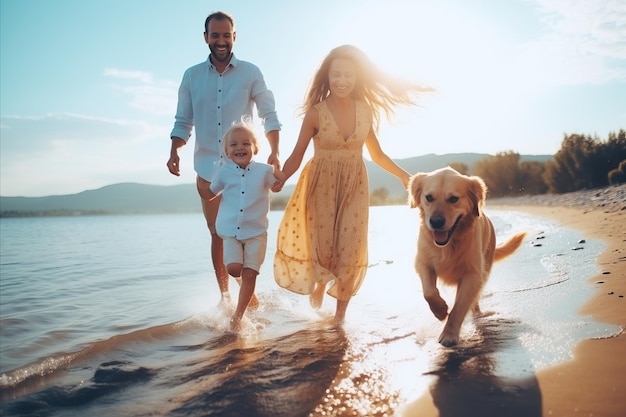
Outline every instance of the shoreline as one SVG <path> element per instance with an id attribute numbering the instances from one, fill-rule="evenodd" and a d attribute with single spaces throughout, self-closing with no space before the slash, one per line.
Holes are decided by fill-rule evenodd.
<path id="1" fill-rule="evenodd" d="M 608 338 L 583 340 L 574 347 L 572 360 L 537 372 L 537 377 L 541 391 L 542 416 L 622 416 L 626 411 L 626 359 L 623 354 L 626 350 L 626 244 L 626 184 L 558 195 L 546 195 L 495 199 L 487 201 L 487 206 L 503 210 L 523 211 L 539 216 L 553 218 L 565 227 L 580 230 L 590 237 L 604 241 L 608 246 L 596 261 L 600 273 L 589 279 L 589 283 L 597 287 L 594 295 L 579 308 L 579 314 L 592 316 L 595 321 L 618 325 L 622 330 L 618 336 Z"/>

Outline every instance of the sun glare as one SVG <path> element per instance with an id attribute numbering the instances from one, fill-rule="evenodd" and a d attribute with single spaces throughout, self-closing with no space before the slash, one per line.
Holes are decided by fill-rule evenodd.
<path id="1" fill-rule="evenodd" d="M 441 135 L 441 130 L 446 129 L 450 135 L 458 136 L 465 134 L 476 135 L 470 147 L 456 150 L 480 152 L 494 145 L 484 142 L 485 133 L 509 128 L 524 96 L 522 86 L 518 81 L 523 76 L 516 67 L 515 51 L 506 49 L 490 25 L 469 9 L 453 8 L 449 5 L 406 1 L 391 14 L 378 2 L 359 9 L 351 23 L 337 37 L 359 46 L 384 70 L 434 88 L 435 94 L 425 94 L 419 102 L 424 108 L 399 111 L 393 124 L 384 128 L 394 132 L 392 136 L 433 138 Z"/>

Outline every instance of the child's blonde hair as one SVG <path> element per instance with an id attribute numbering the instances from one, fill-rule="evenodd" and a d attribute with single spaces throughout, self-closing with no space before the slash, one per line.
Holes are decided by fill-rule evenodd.
<path id="1" fill-rule="evenodd" d="M 228 155 L 228 146 L 231 137 L 234 132 L 238 131 L 242 131 L 248 134 L 248 136 L 252 145 L 253 153 L 255 156 L 258 152 L 259 148 L 258 141 L 251 122 L 249 117 L 242 117 L 242 120 L 238 122 L 234 122 L 228 130 L 224 133 L 223 140 L 224 153 Z"/>

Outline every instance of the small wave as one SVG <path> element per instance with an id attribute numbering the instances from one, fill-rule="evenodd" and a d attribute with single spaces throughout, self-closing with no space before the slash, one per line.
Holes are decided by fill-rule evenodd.
<path id="1" fill-rule="evenodd" d="M 61 352 L 38 361 L 2 374 L 0 378 L 0 390 L 15 388 L 24 383 L 40 377 L 48 377 L 59 371 L 67 369 L 69 365 L 89 359 L 128 344 L 137 343 L 148 343 L 160 340 L 166 340 L 176 335 L 190 330 L 200 325 L 196 320 L 191 318 L 182 321 L 143 329 L 128 333 L 117 335 L 105 340 L 95 342 L 76 352 Z"/>
<path id="2" fill-rule="evenodd" d="M 619 330 L 613 333 L 606 335 L 602 336 L 592 337 L 591 340 L 599 340 L 610 339 L 615 338 L 621 336 L 624 332 L 624 327 L 619 327 Z"/>
<path id="3" fill-rule="evenodd" d="M 516 293 L 537 290 L 549 287 L 556 285 L 561 284 L 568 281 L 570 277 L 566 277 L 558 280 L 545 283 L 534 286 L 521 288 L 512 290 L 504 290 L 500 292 Z"/>
<path id="4" fill-rule="evenodd" d="M 552 279 L 546 282 L 539 282 L 534 285 L 530 285 L 515 289 L 508 290 L 504 290 L 501 292 L 510 293 L 515 293 L 524 292 L 542 289 L 565 283 L 571 279 L 568 272 L 555 260 L 562 255 L 556 254 L 554 255 L 542 257 L 541 263 L 550 275 Z"/>
<path id="5" fill-rule="evenodd" d="M 112 361 L 101 364 L 95 372 L 92 378 L 87 382 L 72 386 L 51 386 L 32 395 L 7 404 L 3 411 L 11 415 L 37 415 L 46 409 L 46 416 L 49 412 L 50 408 L 71 407 L 88 404 L 99 398 L 129 386 L 148 381 L 155 375 L 156 371 L 143 367 L 136 366 L 129 362 L 119 361 Z"/>
<path id="6" fill-rule="evenodd" d="M 43 377 L 49 375 L 58 369 L 66 366 L 71 363 L 78 353 L 71 353 L 69 354 L 60 354 L 56 356 L 46 358 L 40 362 L 21 367 L 7 373 L 3 373 L 0 377 L 0 390 L 16 387 L 21 383 L 36 377 Z"/>

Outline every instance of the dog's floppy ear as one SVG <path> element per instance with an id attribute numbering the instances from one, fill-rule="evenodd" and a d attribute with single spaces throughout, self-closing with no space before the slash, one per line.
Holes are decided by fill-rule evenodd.
<path id="1" fill-rule="evenodd" d="M 469 198 L 472 203 L 472 213 L 477 217 L 479 217 L 483 206 L 486 199 L 487 191 L 487 187 L 481 177 L 475 176 L 470 176 L 469 179 L 470 185 L 468 188 L 468 194 Z"/>
<path id="2" fill-rule="evenodd" d="M 421 195 L 422 179 L 428 174 L 424 173 L 418 173 L 410 177 L 408 188 L 408 201 L 410 208 L 414 208 L 418 207 Z"/>

